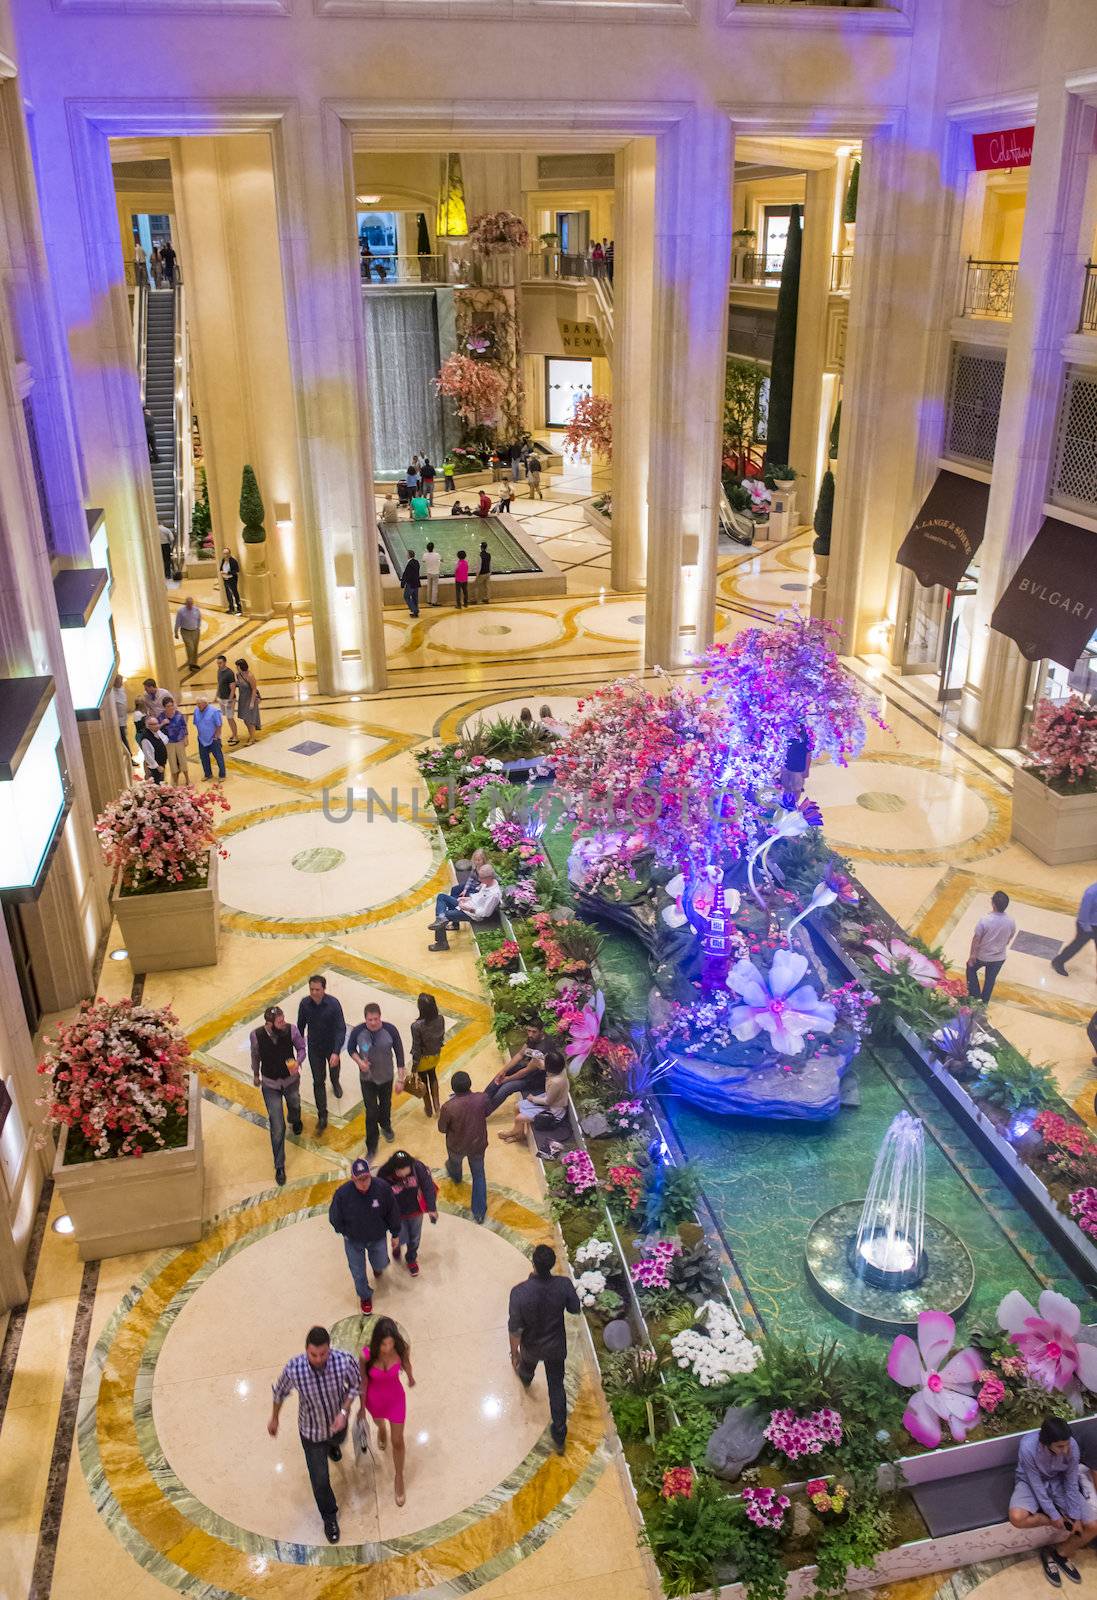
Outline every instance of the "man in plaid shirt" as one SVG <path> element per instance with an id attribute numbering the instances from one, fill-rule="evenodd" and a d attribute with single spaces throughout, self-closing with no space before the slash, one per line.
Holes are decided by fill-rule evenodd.
<path id="1" fill-rule="evenodd" d="M 291 1389 L 297 1389 L 299 1400 L 298 1428 L 314 1495 L 329 1543 L 339 1543 L 338 1507 L 330 1484 L 329 1460 L 341 1460 L 341 1445 L 346 1437 L 352 1399 L 360 1390 L 359 1359 L 344 1350 L 331 1348 L 328 1329 L 314 1325 L 307 1334 L 305 1352 L 290 1359 L 273 1388 L 273 1408 L 267 1431 L 273 1437 L 277 1436 L 280 1410 Z"/>

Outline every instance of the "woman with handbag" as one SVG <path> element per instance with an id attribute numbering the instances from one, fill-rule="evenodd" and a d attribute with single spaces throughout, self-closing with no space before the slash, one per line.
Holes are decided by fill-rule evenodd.
<path id="1" fill-rule="evenodd" d="M 425 1115 L 437 1117 L 440 1109 L 440 1098 L 437 1075 L 439 1060 L 445 1034 L 445 1021 L 439 1012 L 434 995 L 422 992 L 418 997 L 418 1016 L 411 1024 L 411 1067 L 417 1076 L 423 1099 Z"/>
<path id="2" fill-rule="evenodd" d="M 564 1056 L 558 1051 L 551 1050 L 544 1054 L 545 1088 L 543 1093 L 530 1095 L 519 1100 L 513 1126 L 510 1131 L 498 1136 L 505 1142 L 526 1142 L 527 1128 L 532 1125 L 538 1129 L 549 1129 L 568 1120 L 569 1082 Z"/>
<path id="3" fill-rule="evenodd" d="M 394 1319 L 382 1316 L 377 1321 L 371 1333 L 369 1345 L 360 1354 L 361 1404 L 376 1423 L 378 1447 L 384 1451 L 388 1443 L 386 1425 L 391 1430 L 395 1479 L 395 1499 L 398 1507 L 405 1504 L 404 1486 L 406 1397 L 400 1378 L 401 1372 L 405 1372 L 409 1388 L 415 1385 L 410 1356 L 410 1346 L 401 1335 Z"/>
<path id="4" fill-rule="evenodd" d="M 419 1276 L 418 1253 L 424 1215 L 429 1215 L 432 1225 L 437 1223 L 437 1190 L 429 1168 L 404 1150 L 397 1150 L 380 1169 L 378 1174 L 392 1189 L 401 1218 L 399 1240 L 393 1247 L 392 1256 L 398 1263 L 406 1250 L 406 1266 L 412 1278 Z"/>

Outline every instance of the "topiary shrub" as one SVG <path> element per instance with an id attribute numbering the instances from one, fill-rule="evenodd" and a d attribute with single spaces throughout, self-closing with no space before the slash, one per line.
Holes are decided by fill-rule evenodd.
<path id="1" fill-rule="evenodd" d="M 242 527 L 243 542 L 247 544 L 262 544 L 266 538 L 264 525 L 265 515 L 264 507 L 254 472 L 250 464 L 243 467 L 239 511 Z"/>
<path id="2" fill-rule="evenodd" d="M 860 160 L 856 160 L 853 165 L 849 179 L 844 202 L 843 213 L 843 222 L 851 224 L 856 222 L 857 212 L 860 165 Z"/>
<path id="3" fill-rule="evenodd" d="M 842 403 L 840 398 L 835 413 L 830 432 L 828 446 L 828 457 L 832 460 L 837 459 L 839 446 Z"/>
<path id="4" fill-rule="evenodd" d="M 813 543 L 813 551 L 818 556 L 829 556 L 835 491 L 835 480 L 833 472 L 828 469 L 821 480 L 819 495 L 814 515 L 813 526 L 816 537 Z"/>

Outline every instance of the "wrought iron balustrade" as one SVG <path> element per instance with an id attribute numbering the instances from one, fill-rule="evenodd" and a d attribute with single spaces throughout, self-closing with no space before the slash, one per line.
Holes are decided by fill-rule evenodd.
<path id="1" fill-rule="evenodd" d="M 1018 265 L 1016 261 L 968 259 L 966 267 L 962 316 L 998 320 L 1012 320 Z"/>
<path id="2" fill-rule="evenodd" d="M 1097 263 L 1088 260 L 1085 269 L 1085 274 L 1078 332 L 1097 332 Z"/>

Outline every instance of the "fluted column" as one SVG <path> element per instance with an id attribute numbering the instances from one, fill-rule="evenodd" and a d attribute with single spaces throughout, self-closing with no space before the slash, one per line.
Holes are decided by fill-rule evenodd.
<path id="1" fill-rule="evenodd" d="M 309 571 L 318 684 L 323 693 L 376 692 L 386 683 L 381 585 L 378 559 L 363 314 L 354 218 L 355 202 L 350 133 L 332 109 L 323 103 L 288 115 L 275 136 L 275 165 L 288 341 L 300 436 L 305 545 Z"/>
<path id="2" fill-rule="evenodd" d="M 614 455 L 611 548 L 611 584 L 615 591 L 643 589 L 647 576 L 649 436 L 650 432 L 652 367 L 652 290 L 655 243 L 655 139 L 647 137 L 633 140 L 616 157 L 614 323 L 613 332 Z"/>
<path id="3" fill-rule="evenodd" d="M 686 663 L 712 640 L 718 532 L 718 508 L 729 289 L 732 177 L 732 134 L 728 115 L 708 105 L 695 110 L 657 138 L 653 290 L 654 330 L 648 493 L 646 664 L 670 667 Z"/>

